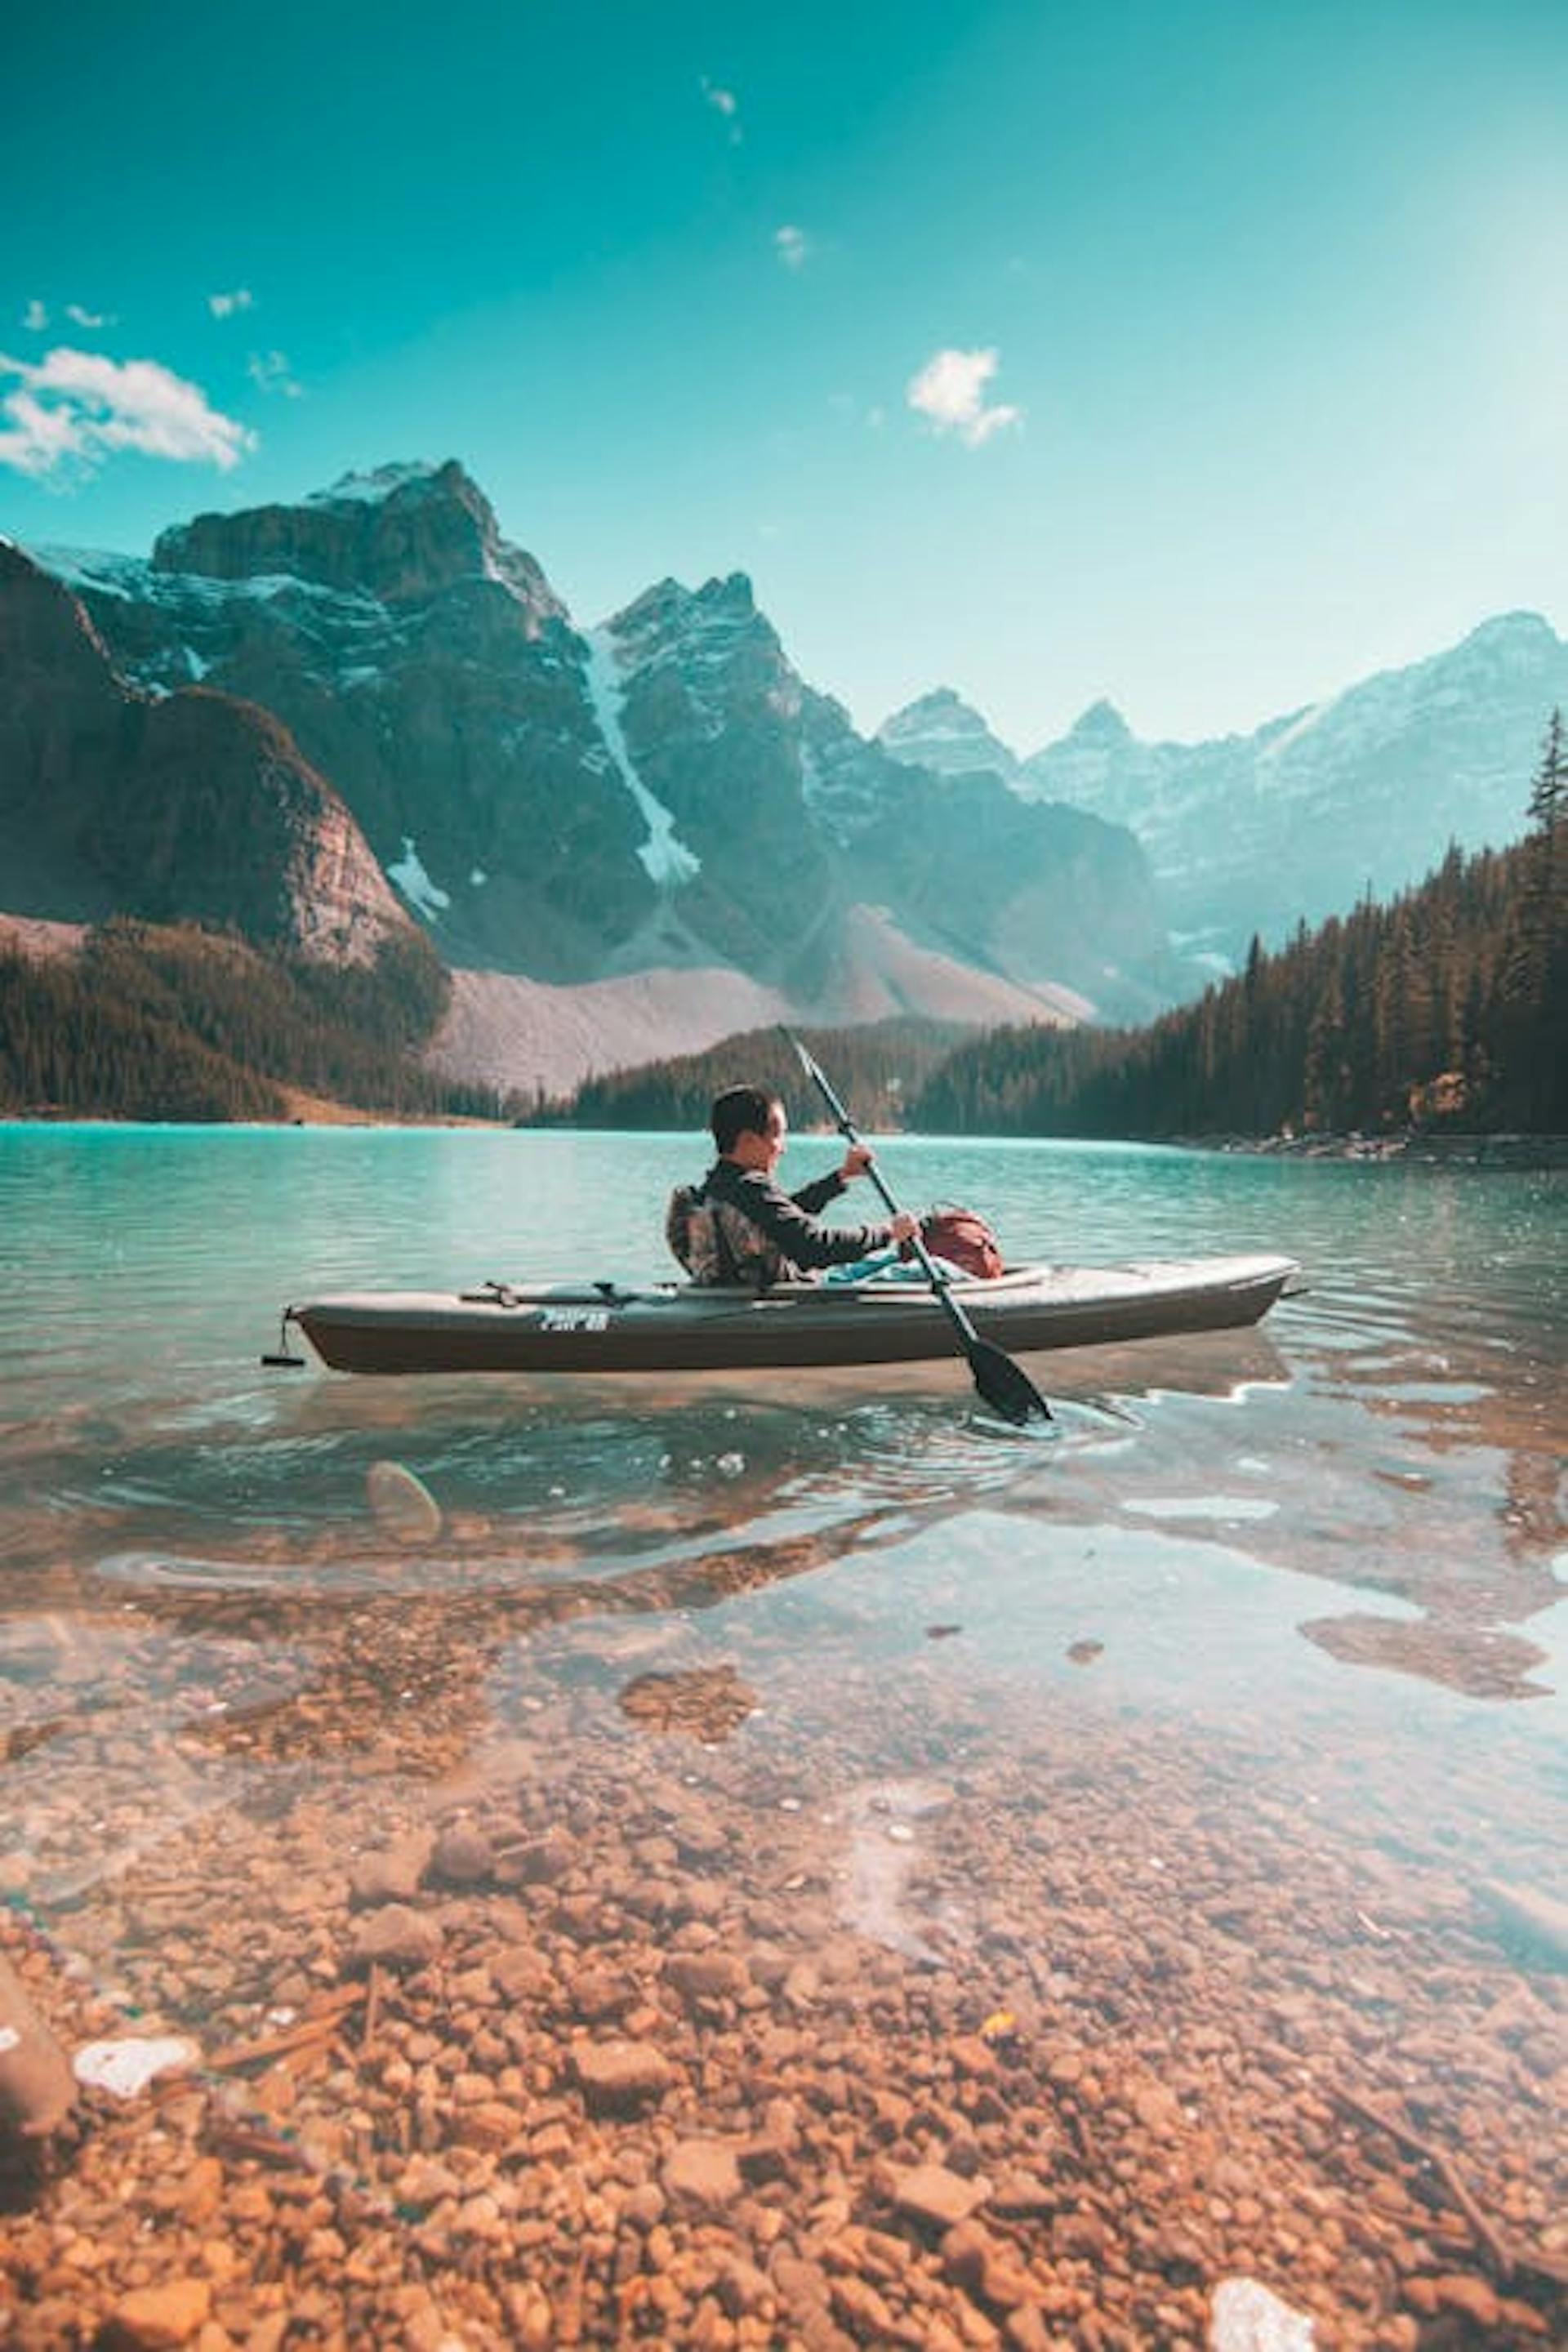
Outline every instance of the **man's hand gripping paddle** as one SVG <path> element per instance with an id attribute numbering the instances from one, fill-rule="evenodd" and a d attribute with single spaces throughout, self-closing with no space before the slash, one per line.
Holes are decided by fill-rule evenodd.
<path id="1" fill-rule="evenodd" d="M 970 1362 L 976 1389 L 986 1404 L 1010 1423 L 1022 1427 L 1034 1420 L 1051 1421 L 1050 1407 L 1022 1369 L 998 1347 L 980 1336 L 931 1257 L 918 1234 L 909 1244 L 923 1270 L 936 1299 L 952 1324 Z M 805 1070 L 817 1088 L 841 1135 L 853 1146 L 862 1141 L 824 1072 L 803 1045 L 787 1030 L 784 1032 Z M 897 1215 L 900 1210 L 874 1160 L 866 1171 L 890 1215 Z"/>

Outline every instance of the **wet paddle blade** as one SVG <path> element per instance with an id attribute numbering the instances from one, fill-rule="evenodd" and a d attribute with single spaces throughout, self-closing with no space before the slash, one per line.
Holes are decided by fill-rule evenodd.
<path id="1" fill-rule="evenodd" d="M 1017 1426 L 1024 1426 L 1033 1420 L 1050 1421 L 1053 1417 L 1046 1401 L 1022 1369 L 999 1348 L 977 1337 L 967 1351 L 979 1394 L 995 1412 Z"/>

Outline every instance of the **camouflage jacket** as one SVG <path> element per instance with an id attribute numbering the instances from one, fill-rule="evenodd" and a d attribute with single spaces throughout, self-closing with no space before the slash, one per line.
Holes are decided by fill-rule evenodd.
<path id="1" fill-rule="evenodd" d="M 736 1284 L 761 1288 L 782 1280 L 811 1278 L 826 1266 L 853 1262 L 888 1244 L 892 1236 L 888 1224 L 835 1227 L 819 1223 L 819 1213 L 847 1189 L 837 1171 L 789 1194 L 761 1171 L 748 1171 L 721 1157 L 699 1186 L 680 1188 L 673 1197 L 667 1228 L 672 1247 L 697 1285 Z"/>

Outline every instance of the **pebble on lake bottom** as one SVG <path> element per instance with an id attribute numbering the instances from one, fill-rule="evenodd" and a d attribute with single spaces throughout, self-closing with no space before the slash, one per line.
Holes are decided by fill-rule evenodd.
<path id="1" fill-rule="evenodd" d="M 432 1542 L 442 1533 L 443 1520 L 442 1509 L 423 1482 L 405 1465 L 393 1460 L 380 1460 L 371 1465 L 366 1475 L 366 1497 L 373 1515 L 381 1528 L 403 1543 Z"/>
<path id="2" fill-rule="evenodd" d="M 1171 1726 L 1071 1712 L 992 1722 L 983 1752 L 971 1745 L 975 1698 L 920 1639 L 895 1671 L 776 1659 L 764 1707 L 732 1664 L 680 1663 L 616 1688 L 616 1644 L 552 1675 L 519 1633 L 480 1638 L 483 1602 L 427 1595 L 353 1612 L 341 1642 L 317 1641 L 312 1675 L 250 1715 L 237 1703 L 179 1735 L 180 1806 L 148 1788 L 145 1742 L 110 1710 L 6 1767 L 30 1829 L 0 1919 L 7 1979 L 52 2050 L 188 2040 L 195 2060 L 124 2096 L 89 2082 L 45 2105 L 47 2162 L 13 2106 L 0 2170 L 10 2210 L 0 2252 L 6 2352 L 79 2352 L 88 2344 L 278 2352 L 294 2345 L 462 2352 L 523 2346 L 930 2347 L 936 2352 L 1535 2352 L 1568 2318 L 1568 2183 L 1558 2121 L 1568 2074 L 1564 1983 L 1540 1941 L 1503 1950 L 1449 1856 L 1382 1853 Z"/>

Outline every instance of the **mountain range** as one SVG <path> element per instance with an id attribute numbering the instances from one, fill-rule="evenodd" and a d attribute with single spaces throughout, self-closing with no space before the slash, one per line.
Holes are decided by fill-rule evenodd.
<path id="1" fill-rule="evenodd" d="M 1244 737 L 1202 745 L 1139 744 L 1109 705 L 1096 706 L 1064 740 L 1020 761 L 952 692 L 927 696 L 868 739 L 795 669 L 744 576 L 653 586 L 601 626 L 579 625 L 533 557 L 506 541 L 480 488 L 452 461 L 356 474 L 299 503 L 201 516 L 163 531 L 148 558 L 0 543 L 0 913 L 31 936 L 114 912 L 223 924 L 326 961 L 359 961 L 416 925 L 455 975 L 449 1011 L 431 1054 L 454 1074 L 500 1087 L 546 1087 L 784 1017 L 835 1024 L 910 1013 L 967 1021 L 1142 1019 L 1194 986 L 1194 950 L 1236 956 L 1254 929 L 1270 933 L 1409 877 L 1447 845 L 1517 835 L 1534 751 L 1552 700 L 1568 700 L 1568 650 L 1532 615 L 1489 622 L 1460 647 Z"/>
<path id="2" fill-rule="evenodd" d="M 19 756 L 0 793 L 0 908 L 31 919 L 174 911 L 278 929 L 279 863 L 247 846 L 257 908 L 239 910 L 202 861 L 234 861 L 145 772 L 101 745 L 94 713 L 110 702 L 163 732 L 244 710 L 235 728 L 280 730 L 267 774 L 312 778 L 317 816 L 365 881 L 363 926 L 384 924 L 388 882 L 456 975 L 452 1010 L 435 1050 L 461 1074 L 501 1084 L 560 1083 L 637 1054 L 703 1044 L 744 1024 L 788 1016 L 842 1022 L 910 1012 L 967 1021 L 1140 1016 L 1169 1000 L 1177 984 L 1144 857 L 1125 827 L 1043 801 L 1030 805 L 994 776 L 946 782 L 900 765 L 798 676 L 740 573 L 692 590 L 666 580 L 598 628 L 578 627 L 534 559 L 503 540 L 489 503 L 459 465 L 354 475 L 302 503 L 202 517 L 163 531 L 147 560 L 74 550 L 11 551 L 0 583 L 0 635 L 50 639 L 26 676 L 0 653 L 0 690 Z M 131 835 L 157 834 L 164 867 L 140 877 L 104 847 L 108 808 Z M 18 779 L 46 772 L 52 822 L 39 832 Z M 45 747 L 66 737 L 72 751 L 63 770 Z"/>
<path id="3" fill-rule="evenodd" d="M 1251 733 L 1192 744 L 1141 741 L 1110 702 L 1096 702 L 1061 740 L 1021 760 L 996 739 L 982 715 L 947 688 L 922 698 L 884 723 L 879 738 L 892 755 L 956 780 L 990 772 L 1025 798 L 1071 804 L 1131 828 L 1150 858 L 1162 915 L 1184 952 L 1227 969 L 1240 961 L 1254 932 L 1270 946 L 1367 897 L 1384 901 L 1438 865 L 1451 842 L 1467 850 L 1505 846 L 1521 835 L 1530 784 L 1552 709 L 1568 704 L 1568 646 L 1539 614 L 1519 612 L 1486 620 L 1458 646 L 1272 720 Z"/>

